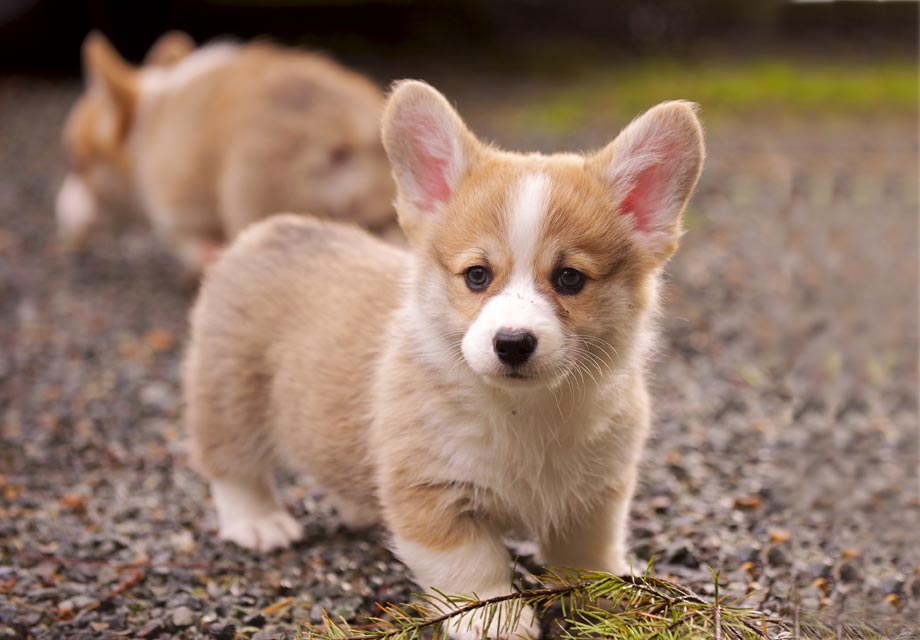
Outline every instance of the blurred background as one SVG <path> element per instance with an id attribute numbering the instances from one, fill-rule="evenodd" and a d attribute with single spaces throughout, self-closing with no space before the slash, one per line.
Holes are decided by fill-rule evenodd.
<path id="1" fill-rule="evenodd" d="M 128 59 L 138 62 L 156 37 L 168 29 L 184 29 L 200 43 L 216 37 L 267 38 L 327 53 L 385 85 L 403 76 L 426 79 L 451 98 L 477 134 L 513 150 L 589 150 L 605 145 L 634 115 L 664 99 L 682 98 L 700 102 L 710 158 L 686 217 L 687 235 L 668 271 L 661 354 L 655 366 L 656 431 L 633 512 L 632 546 L 638 566 L 654 558 L 656 571 L 709 595 L 713 588 L 709 567 L 719 570 L 722 593 L 785 617 L 801 611 L 841 623 L 872 626 L 888 637 L 917 638 L 920 607 L 918 408 L 918 2 L 541 1 L 474 2 L 179 0 L 156 2 L 5 0 L 0 8 L 0 637 L 91 637 L 131 630 L 142 637 L 290 637 L 299 620 L 319 621 L 322 608 L 359 622 L 375 611 L 375 600 L 404 600 L 413 589 L 404 570 L 373 537 L 346 534 L 309 484 L 287 485 L 283 495 L 307 527 L 307 540 L 292 551 L 261 557 L 217 544 L 205 486 L 182 462 L 178 380 L 187 311 L 195 293 L 176 284 L 176 265 L 146 229 L 99 237 L 81 255 L 62 257 L 51 250 L 54 194 L 67 167 L 59 136 L 67 111 L 81 91 L 79 47 L 89 29 L 101 29 Z"/>

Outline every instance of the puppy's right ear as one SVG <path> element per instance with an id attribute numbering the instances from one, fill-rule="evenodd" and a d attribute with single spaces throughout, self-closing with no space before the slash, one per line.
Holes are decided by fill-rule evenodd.
<path id="1" fill-rule="evenodd" d="M 195 50 L 196 46 L 195 42 L 189 34 L 179 30 L 174 30 L 165 33 L 156 40 L 146 55 L 143 62 L 144 66 L 157 66 L 166 67 L 174 65 Z"/>
<path id="2" fill-rule="evenodd" d="M 138 90 L 137 71 L 121 57 L 106 37 L 97 31 L 93 31 L 84 40 L 82 48 L 83 63 L 90 90 L 101 91 L 124 120 L 128 120 L 137 100 Z"/>
<path id="3" fill-rule="evenodd" d="M 383 141 L 391 163 L 397 188 L 397 209 L 402 226 L 409 234 L 410 228 L 436 218 L 450 199 L 477 153 L 479 145 L 456 112 L 442 95 L 429 85 L 419 81 L 402 81 L 397 83 L 389 98 L 383 118 Z"/>

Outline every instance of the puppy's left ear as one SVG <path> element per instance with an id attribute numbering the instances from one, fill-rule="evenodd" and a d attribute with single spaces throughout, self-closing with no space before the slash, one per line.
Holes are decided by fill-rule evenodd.
<path id="1" fill-rule="evenodd" d="M 588 170 L 605 182 L 621 213 L 632 217 L 634 228 L 642 243 L 663 263 L 676 249 L 682 231 L 681 216 L 701 173 L 705 153 L 701 126 L 696 114 L 696 104 L 683 101 L 672 101 L 658 104 L 628 125 L 614 141 L 587 161 Z"/>
<path id="2" fill-rule="evenodd" d="M 139 92 L 137 70 L 122 58 L 107 38 L 97 31 L 93 31 L 86 38 L 82 46 L 83 63 L 90 91 L 95 91 L 104 97 L 110 109 L 117 136 L 123 136 L 131 121 Z"/>
<path id="3" fill-rule="evenodd" d="M 474 159 L 480 146 L 456 112 L 442 95 L 428 84 L 418 81 L 403 81 L 396 84 L 388 100 L 382 123 L 383 141 L 393 169 L 393 174 L 397 187 L 397 207 L 400 223 L 411 241 L 414 229 L 438 218 L 452 197 Z"/>

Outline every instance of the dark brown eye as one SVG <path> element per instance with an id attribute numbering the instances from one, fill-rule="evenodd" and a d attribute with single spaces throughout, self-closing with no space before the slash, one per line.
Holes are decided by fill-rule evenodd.
<path id="1" fill-rule="evenodd" d="M 581 291 L 585 283 L 585 276 L 580 271 L 570 268 L 563 268 L 556 271 L 553 277 L 553 284 L 554 288 L 558 293 L 566 295 L 574 295 Z"/>
<path id="2" fill-rule="evenodd" d="M 468 268 L 465 273 L 465 280 L 468 287 L 471 291 L 478 292 L 484 291 L 488 286 L 492 279 L 492 275 L 489 269 L 483 266 L 477 265 Z"/>

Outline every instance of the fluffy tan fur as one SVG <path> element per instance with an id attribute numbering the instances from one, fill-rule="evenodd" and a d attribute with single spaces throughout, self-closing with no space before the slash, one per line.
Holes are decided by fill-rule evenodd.
<path id="1" fill-rule="evenodd" d="M 406 82 L 395 88 L 384 118 L 384 140 L 395 169 L 400 220 L 410 240 L 411 252 L 395 249 L 355 228 L 284 216 L 250 227 L 208 273 L 192 316 L 192 335 L 185 371 L 186 418 L 196 465 L 211 480 L 222 537 L 261 550 L 289 544 L 300 531 L 275 497 L 270 474 L 279 463 L 311 475 L 323 487 L 348 524 L 359 526 L 383 520 L 395 552 L 409 565 L 422 587 L 489 597 L 509 589 L 511 574 L 503 537 L 510 533 L 531 536 L 550 565 L 626 572 L 626 515 L 651 414 L 644 378 L 653 332 L 660 269 L 680 237 L 680 215 L 702 167 L 702 133 L 691 105 L 677 102 L 661 105 L 631 124 L 613 145 L 593 157 L 507 154 L 478 143 L 441 95 L 422 83 Z M 495 359 L 488 341 L 482 354 L 472 341 L 498 304 L 540 335 L 533 366 L 481 374 L 476 358 Z M 562 264 L 585 274 L 585 287 L 575 294 L 560 291 L 553 278 Z M 475 616 L 450 630 L 456 638 L 470 638 L 499 633 Z M 486 290 L 471 290 L 464 276 L 473 265 L 487 266 L 494 275 Z M 531 611 L 525 611 L 514 633 L 536 638 L 539 630 Z M 662 154 L 641 158 L 626 142 L 642 137 Z"/>
<path id="2" fill-rule="evenodd" d="M 80 245 L 94 225 L 130 211 L 140 211 L 192 272 L 197 272 L 223 243 L 234 238 L 245 226 L 278 211 L 291 211 L 356 223 L 377 231 L 393 222 L 393 187 L 389 166 L 378 134 L 384 95 L 369 80 L 322 57 L 262 43 L 244 45 L 214 44 L 197 49 L 187 35 L 170 31 L 153 46 L 141 68 L 130 67 L 98 32 L 88 36 L 83 49 L 88 88 L 71 111 L 63 136 L 72 168 L 58 199 L 58 216 L 61 239 L 68 245 Z"/>

